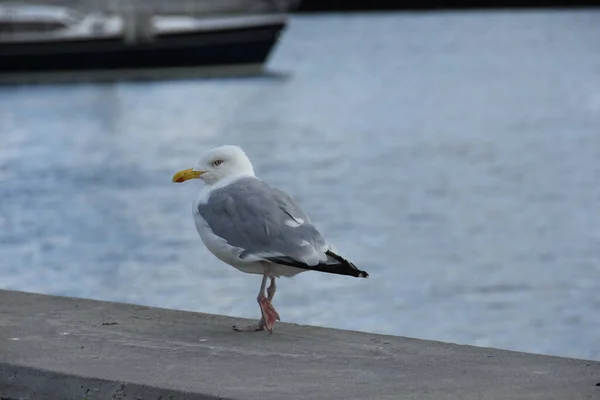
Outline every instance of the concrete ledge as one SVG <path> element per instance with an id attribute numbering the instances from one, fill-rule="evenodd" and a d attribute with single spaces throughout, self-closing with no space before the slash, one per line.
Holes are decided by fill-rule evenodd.
<path id="1" fill-rule="evenodd" d="M 241 320 L 227 317 L 130 305 L 0 290 L 0 398 L 5 399 L 268 399 L 550 399 L 600 399 L 600 366 L 598 362 L 521 353 L 388 336 L 279 323 L 274 334 L 233 332 L 230 327 Z"/>

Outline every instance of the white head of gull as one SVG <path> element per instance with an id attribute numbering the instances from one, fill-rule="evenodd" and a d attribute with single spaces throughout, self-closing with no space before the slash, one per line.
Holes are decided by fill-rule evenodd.
<path id="1" fill-rule="evenodd" d="M 288 194 L 267 184 L 256 176 L 251 162 L 240 147 L 228 145 L 212 149 L 201 157 L 196 167 L 180 171 L 173 176 L 173 182 L 182 182 L 192 179 L 202 179 L 206 183 L 200 190 L 193 204 L 192 212 L 197 230 L 207 249 L 219 259 L 243 272 L 262 275 L 261 287 L 257 298 L 262 316 L 259 324 L 248 327 L 233 327 L 237 331 L 257 331 L 266 329 L 272 334 L 275 321 L 281 319 L 272 304 L 276 288 L 275 279 L 282 276 L 289 277 L 305 271 L 313 271 L 367 278 L 368 273 L 359 269 L 353 264 L 339 255 L 330 243 L 326 241 L 301 208 Z M 267 279 L 271 284 L 266 288 Z"/>

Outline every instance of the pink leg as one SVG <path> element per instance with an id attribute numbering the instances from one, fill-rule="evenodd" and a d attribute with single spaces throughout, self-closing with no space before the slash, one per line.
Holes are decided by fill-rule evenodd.
<path id="1" fill-rule="evenodd" d="M 279 315 L 273 306 L 271 301 L 274 296 L 276 288 L 275 282 L 275 278 L 271 276 L 271 283 L 267 291 L 268 298 L 264 296 L 267 278 L 269 278 L 269 270 L 268 266 L 265 266 L 265 271 L 262 280 L 260 291 L 257 299 L 261 312 L 262 318 L 258 324 L 246 327 L 239 327 L 235 326 L 232 328 L 236 331 L 241 332 L 260 331 L 266 328 L 272 335 L 275 322 L 280 319 Z"/>
<path id="2" fill-rule="evenodd" d="M 264 321 L 265 326 L 272 335 L 274 325 L 277 320 L 280 320 L 280 317 L 278 313 L 275 309 L 271 302 L 275 294 L 276 289 L 275 278 L 270 276 L 271 283 L 267 290 L 267 295 L 266 299 L 264 296 L 258 301 L 261 306 L 261 311 L 263 315 L 262 321 Z"/>
<path id="3" fill-rule="evenodd" d="M 276 286 L 275 277 L 271 277 L 270 280 L 270 285 L 267 289 L 267 293 L 269 302 L 271 302 L 275 294 L 276 290 Z"/>
<path id="4" fill-rule="evenodd" d="M 266 300 L 267 314 L 269 318 L 265 321 L 268 330 L 272 333 L 272 328 L 277 320 L 280 320 L 280 316 L 272 304 L 272 300 L 276 292 L 276 288 L 275 277 L 270 277 L 271 281 L 270 285 L 267 290 L 267 298 Z"/>

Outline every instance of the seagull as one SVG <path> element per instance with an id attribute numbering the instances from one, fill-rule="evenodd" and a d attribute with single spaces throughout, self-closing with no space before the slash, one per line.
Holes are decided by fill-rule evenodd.
<path id="1" fill-rule="evenodd" d="M 259 323 L 246 327 L 233 326 L 234 330 L 240 332 L 261 331 L 265 329 L 272 334 L 275 322 L 281 319 L 272 302 L 276 289 L 276 277 L 292 277 L 302 272 L 311 271 L 365 278 L 369 274 L 342 257 L 311 222 L 308 216 L 291 196 L 256 177 L 253 166 L 243 150 L 239 146 L 225 145 L 210 150 L 201 157 L 196 167 L 177 172 L 171 180 L 176 184 L 192 179 L 200 179 L 205 181 L 193 203 L 192 213 L 197 231 L 207 249 L 221 261 L 245 273 L 263 275 L 257 300 L 262 314 Z M 268 279 L 271 284 L 266 288 Z"/>

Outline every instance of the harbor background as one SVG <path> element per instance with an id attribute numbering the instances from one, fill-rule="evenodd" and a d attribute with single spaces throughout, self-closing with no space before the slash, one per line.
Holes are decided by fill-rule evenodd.
<path id="1" fill-rule="evenodd" d="M 600 11 L 588 10 L 553 10 L 303 15 L 293 15 L 267 66 L 269 73 L 259 78 L 125 83 L 0 87 L 0 284 L 2 288 L 133 303 L 254 318 L 258 317 L 255 299 L 260 279 L 220 263 L 203 247 L 191 220 L 191 203 L 197 184 L 172 185 L 172 173 L 192 166 L 204 150 L 224 143 L 238 144 L 247 151 L 261 177 L 290 191 L 302 204 L 318 226 L 343 254 L 371 273 L 368 280 L 308 273 L 281 281 L 275 303 L 284 321 L 600 360 L 600 166 L 600 75 Z"/>
<path id="2" fill-rule="evenodd" d="M 303 0 L 296 11 L 302 12 L 355 11 L 380 11 L 403 10 L 444 10 L 457 9 L 466 10 L 473 9 L 482 10 L 484 9 L 495 10 L 502 8 L 520 9 L 525 8 L 552 8 L 563 7 L 567 8 L 582 7 L 597 7 L 597 2 L 590 0 L 579 0 L 575 1 L 561 0 L 547 0 L 543 1 L 537 0 L 494 0 L 490 1 L 476 0 L 422 0 L 418 1 L 410 0 L 370 0 L 356 1 L 334 0 Z"/>

